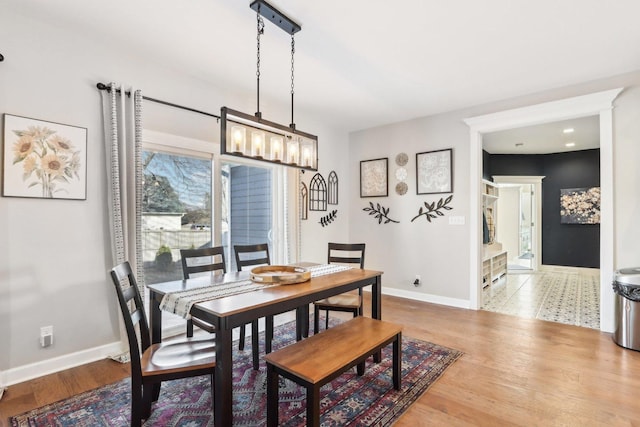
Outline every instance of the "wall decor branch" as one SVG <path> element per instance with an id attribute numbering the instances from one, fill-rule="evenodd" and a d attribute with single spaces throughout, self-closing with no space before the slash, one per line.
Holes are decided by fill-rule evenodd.
<path id="1" fill-rule="evenodd" d="M 327 226 L 335 220 L 337 216 L 337 210 L 332 210 L 331 213 L 322 217 L 319 222 L 323 227 Z"/>
<path id="2" fill-rule="evenodd" d="M 369 215 L 373 215 L 378 220 L 378 224 L 383 224 L 383 219 L 385 225 L 391 222 L 396 223 L 400 222 L 392 219 L 388 216 L 390 208 L 382 206 L 378 203 L 374 206 L 373 202 L 370 202 L 370 206 L 362 209 L 364 211 L 369 212 Z"/>
<path id="3" fill-rule="evenodd" d="M 450 210 L 454 209 L 448 204 L 452 201 L 453 195 L 451 195 L 445 199 L 441 198 L 437 203 L 433 202 L 429 204 L 428 202 L 424 202 L 424 206 L 421 206 L 418 213 L 411 221 L 412 222 L 421 216 L 425 216 L 425 218 L 429 223 L 433 219 L 444 216 L 443 210 Z"/>

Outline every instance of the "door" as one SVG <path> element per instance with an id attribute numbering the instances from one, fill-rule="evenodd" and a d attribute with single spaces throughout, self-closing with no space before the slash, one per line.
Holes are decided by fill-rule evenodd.
<path id="1" fill-rule="evenodd" d="M 535 255 L 533 242 L 534 230 L 533 231 L 534 223 L 534 190 L 532 184 L 522 184 L 519 189 L 520 200 L 519 219 L 519 246 L 517 264 L 528 269 L 533 269 L 533 260 Z"/>

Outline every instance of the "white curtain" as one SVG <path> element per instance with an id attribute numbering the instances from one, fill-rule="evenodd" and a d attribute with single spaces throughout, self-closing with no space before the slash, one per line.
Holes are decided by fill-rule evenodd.
<path id="1" fill-rule="evenodd" d="M 144 281 L 142 257 L 141 229 L 142 197 L 142 127 L 141 123 L 142 105 L 142 95 L 140 90 L 127 89 L 123 86 L 110 83 L 110 91 L 102 91 L 105 134 L 105 143 L 107 163 L 109 211 L 113 266 L 129 260 L 141 290 L 141 296 L 144 296 Z"/>

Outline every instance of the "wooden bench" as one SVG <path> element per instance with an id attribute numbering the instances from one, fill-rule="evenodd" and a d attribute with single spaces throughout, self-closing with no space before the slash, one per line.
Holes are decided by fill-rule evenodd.
<path id="1" fill-rule="evenodd" d="M 319 392 L 321 387 L 352 367 L 357 365 L 357 373 L 361 376 L 364 372 L 366 358 L 378 352 L 388 344 L 393 343 L 393 386 L 397 391 L 401 387 L 401 326 L 388 322 L 360 316 L 323 332 L 264 356 L 267 366 L 267 426 L 278 426 L 278 376 L 281 375 L 305 387 L 307 396 L 307 426 L 319 426 L 319 415 L 320 411 Z"/>

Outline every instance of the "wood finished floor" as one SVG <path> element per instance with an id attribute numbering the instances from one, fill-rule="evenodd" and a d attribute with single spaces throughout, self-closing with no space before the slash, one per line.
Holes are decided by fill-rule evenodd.
<path id="1" fill-rule="evenodd" d="M 461 350 L 465 353 L 432 387 L 411 406 L 394 426 L 433 426 L 636 426 L 640 425 L 640 352 L 623 349 L 612 342 L 611 335 L 591 329 L 534 319 L 519 318 L 497 313 L 459 309 L 385 296 L 383 300 L 383 319 L 404 324 L 403 334 Z M 128 366 L 105 360 L 9 387 L 0 403 L 0 425 L 7 425 L 7 417 L 120 379 L 128 375 Z"/>

